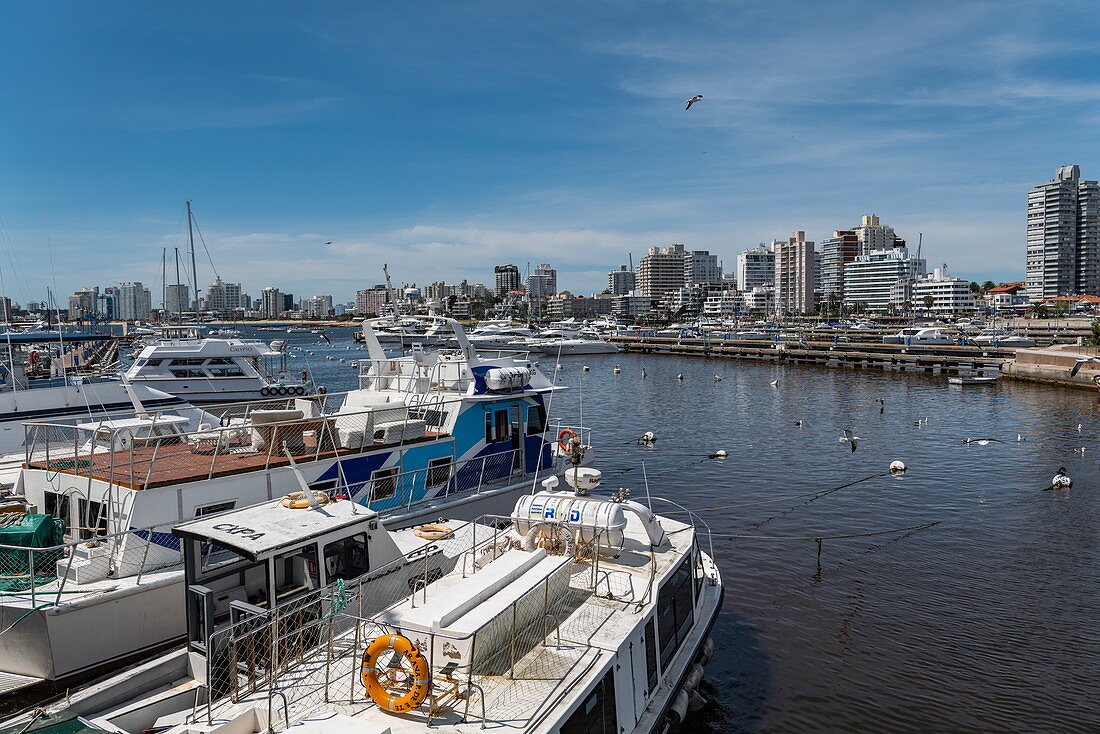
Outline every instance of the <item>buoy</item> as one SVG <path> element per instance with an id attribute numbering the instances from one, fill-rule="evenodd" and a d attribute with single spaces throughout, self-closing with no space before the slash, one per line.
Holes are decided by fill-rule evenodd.
<path id="1" fill-rule="evenodd" d="M 907 467 L 901 460 L 896 460 L 891 462 L 889 466 L 889 470 L 892 474 L 897 475 L 905 473 Z"/>
<path id="2" fill-rule="evenodd" d="M 620 367 L 616 366 L 613 369 L 613 373 L 615 374 L 619 374 L 622 372 L 621 371 Z"/>
<path id="3" fill-rule="evenodd" d="M 439 540 L 445 536 L 449 535 L 453 532 L 452 528 L 441 524 L 433 523 L 416 526 L 414 530 L 414 535 L 423 539 L 430 540 Z"/>
<path id="4" fill-rule="evenodd" d="M 651 443 L 655 442 L 656 438 L 654 431 L 647 431 L 642 434 L 641 440 L 645 443 Z"/>
<path id="5" fill-rule="evenodd" d="M 718 450 L 709 457 L 712 458 L 724 458 L 728 457 L 728 452 L 724 450 Z"/>
<path id="6" fill-rule="evenodd" d="M 564 369 L 564 365 L 560 364 L 557 364 L 556 366 L 556 370 L 562 370 Z"/>

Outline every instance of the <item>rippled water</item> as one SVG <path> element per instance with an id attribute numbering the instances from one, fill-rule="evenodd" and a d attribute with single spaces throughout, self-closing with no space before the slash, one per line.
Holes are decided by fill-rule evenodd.
<path id="1" fill-rule="evenodd" d="M 626 486 L 643 495 L 641 461 L 645 462 L 652 492 L 700 510 L 714 532 L 714 547 L 728 591 L 715 631 L 716 654 L 707 671 L 707 691 L 716 705 L 694 717 L 691 728 L 718 731 L 1064 731 L 1100 729 L 1100 549 L 1100 488 L 1095 469 L 1100 458 L 1100 403 L 1094 393 L 1004 381 L 994 386 L 948 386 L 944 376 L 874 370 L 828 369 L 724 360 L 621 355 L 562 358 L 565 370 L 555 373 L 548 357 L 541 366 L 573 389 L 555 395 L 551 414 L 592 426 L 606 487 Z M 823 541 L 819 567 L 816 541 L 737 538 L 733 535 L 821 537 L 875 532 L 936 522 L 941 524 L 915 532 Z M 1075 479 L 1072 491 L 1043 491 L 1060 465 Z M 321 368 L 331 382 L 352 386 L 352 370 L 328 364 Z M 648 429 L 659 435 L 651 449 L 624 444 Z M 838 440 L 844 427 L 864 438 L 855 454 Z M 864 481 L 811 501 L 803 495 L 872 476 Z M 895 458 L 910 466 L 903 478 L 884 475 Z M 962 444 L 967 437 L 1004 440 L 984 446 Z M 699 460 L 720 448 L 731 453 L 725 460 Z"/>

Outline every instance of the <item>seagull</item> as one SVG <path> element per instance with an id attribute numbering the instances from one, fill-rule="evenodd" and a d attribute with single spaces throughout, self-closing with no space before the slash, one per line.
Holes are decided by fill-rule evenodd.
<path id="1" fill-rule="evenodd" d="M 1017 442 L 1027 441 L 1026 437 L 1021 434 L 1017 434 Z"/>
<path id="2" fill-rule="evenodd" d="M 863 438 L 854 435 L 851 429 L 843 429 L 843 435 L 839 440 L 839 442 L 846 442 L 850 444 L 851 450 L 854 453 L 857 449 L 858 442 Z"/>
<path id="3" fill-rule="evenodd" d="M 699 101 L 703 98 L 703 95 L 696 95 L 689 99 L 685 100 L 686 104 L 685 110 L 688 110 L 695 103 Z"/>
<path id="4" fill-rule="evenodd" d="M 679 381 L 683 381 L 684 377 L 685 376 L 681 373 L 680 372 L 677 376 L 677 378 Z"/>
<path id="5" fill-rule="evenodd" d="M 983 446 L 987 445 L 990 443 L 1003 443 L 1003 441 L 997 439 L 991 438 L 980 438 L 978 439 L 968 438 L 963 440 L 963 443 L 967 445 L 976 444 Z"/>
<path id="6" fill-rule="evenodd" d="M 332 245 L 333 243 L 332 241 L 328 241 L 323 244 L 327 245 Z"/>
<path id="7" fill-rule="evenodd" d="M 801 428 L 803 425 L 803 421 L 801 420 L 797 420 L 794 425 L 797 427 Z"/>
<path id="8" fill-rule="evenodd" d="M 645 368 L 643 367 L 641 370 L 641 374 L 642 378 L 646 378 L 647 377 L 647 373 Z"/>
<path id="9" fill-rule="evenodd" d="M 1082 432 L 1083 428 L 1083 424 L 1080 424 L 1080 422 L 1077 426 L 1077 432 L 1080 433 Z"/>
<path id="10" fill-rule="evenodd" d="M 1077 360 L 1071 369 L 1070 374 L 1071 377 L 1076 376 L 1082 365 L 1089 363 L 1093 363 L 1100 362 L 1100 357 L 1087 357 L 1082 359 Z"/>
<path id="11" fill-rule="evenodd" d="M 769 384 L 774 387 L 778 387 L 779 385 L 779 381 L 780 380 L 776 379 Z"/>
<path id="12" fill-rule="evenodd" d="M 1072 481 L 1066 472 L 1067 471 L 1065 467 L 1060 467 L 1052 480 L 1051 486 L 1046 488 L 1047 490 L 1061 488 L 1065 489 L 1071 487 Z"/>
<path id="13" fill-rule="evenodd" d="M 722 381 L 722 377 L 718 375 L 715 375 L 714 377 L 714 381 L 717 382 L 718 382 Z"/>
<path id="14" fill-rule="evenodd" d="M 1080 448 L 1074 448 L 1074 452 L 1077 453 L 1084 454 L 1086 450 L 1086 447 L 1082 447 Z"/>

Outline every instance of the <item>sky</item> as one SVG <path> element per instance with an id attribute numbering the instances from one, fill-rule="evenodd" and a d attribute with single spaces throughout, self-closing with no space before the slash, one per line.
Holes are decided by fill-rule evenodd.
<path id="1" fill-rule="evenodd" d="M 254 296 L 271 284 L 300 296 L 332 293 L 338 302 L 381 280 L 384 262 L 397 282 L 481 282 L 492 285 L 492 265 L 552 263 L 559 270 L 559 288 L 587 294 L 605 287 L 607 271 L 671 242 L 715 252 L 730 270 L 739 251 L 802 229 L 817 241 L 873 212 L 913 244 L 921 233 L 930 267 L 946 262 L 951 273 L 979 281 L 1023 279 L 1026 191 L 1065 164 L 1079 163 L 1085 178 L 1100 178 L 1100 17 L 1093 2 L 800 2 L 598 2 L 196 2 L 0 2 L 0 89 L 0 260 L 5 294 L 19 302 L 138 279 L 160 294 L 162 249 L 186 248 L 185 200 L 191 199 L 199 229 L 199 282 L 207 285 L 216 272 Z M 685 111 L 684 100 L 698 93 L 704 100 Z"/>

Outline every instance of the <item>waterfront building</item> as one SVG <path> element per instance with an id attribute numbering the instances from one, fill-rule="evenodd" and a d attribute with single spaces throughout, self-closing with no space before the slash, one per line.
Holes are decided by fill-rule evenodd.
<path id="1" fill-rule="evenodd" d="M 118 304 L 119 318 L 128 321 L 148 319 L 151 313 L 151 297 L 149 289 L 144 287 L 141 282 L 132 282 L 130 283 L 121 283 L 119 287 L 119 300 Z"/>
<path id="2" fill-rule="evenodd" d="M 987 306 L 995 310 L 1003 310 L 1016 309 L 1029 305 L 1026 280 L 1008 283 L 1002 283 L 986 291 L 984 301 Z"/>
<path id="3" fill-rule="evenodd" d="M 862 215 L 860 224 L 851 230 L 855 233 L 858 241 L 858 255 L 867 255 L 873 250 L 887 250 L 906 246 L 905 240 L 897 236 L 892 227 L 881 224 L 878 214 Z"/>
<path id="4" fill-rule="evenodd" d="M 92 288 L 90 289 L 84 289 L 76 292 L 68 297 L 68 316 L 69 320 L 73 320 L 84 319 L 95 315 L 96 311 L 96 299 L 98 295 L 98 289 Z"/>
<path id="5" fill-rule="evenodd" d="M 820 282 L 821 300 L 826 301 L 832 296 L 838 299 L 843 298 L 844 282 L 844 269 L 846 265 L 854 260 L 859 253 L 860 239 L 854 230 L 836 230 L 832 236 L 824 239 L 819 243 L 820 251 Z"/>
<path id="6" fill-rule="evenodd" d="M 630 293 L 636 289 L 636 275 L 633 270 L 629 270 L 627 265 L 621 265 L 618 270 L 612 271 L 608 273 L 608 292 L 613 295 L 624 295 Z"/>
<path id="7" fill-rule="evenodd" d="M 653 299 L 635 291 L 631 293 L 615 296 L 612 299 L 611 313 L 616 319 L 634 321 L 653 310 Z"/>
<path id="8" fill-rule="evenodd" d="M 496 296 L 501 297 L 510 292 L 522 290 L 522 285 L 520 272 L 518 267 L 513 264 L 505 264 L 494 267 L 495 283 Z"/>
<path id="9" fill-rule="evenodd" d="M 612 312 L 613 297 L 604 295 L 595 295 L 591 297 L 574 296 L 566 290 L 553 296 L 548 300 L 546 313 L 549 318 L 559 320 L 572 317 L 577 318 L 584 318 L 607 315 Z"/>
<path id="10" fill-rule="evenodd" d="M 285 309 L 283 295 L 279 289 L 275 287 L 267 287 L 262 290 L 260 299 L 259 310 L 261 317 L 271 319 L 280 318 Z"/>
<path id="11" fill-rule="evenodd" d="M 1100 293 L 1100 187 L 1095 180 L 1081 180 L 1079 165 L 1066 165 L 1058 168 L 1054 179 L 1031 189 L 1028 194 L 1026 252 L 1026 278 L 1028 295 L 1033 303 L 1056 296 L 1065 296 L 1078 293 Z"/>
<path id="12" fill-rule="evenodd" d="M 709 319 L 725 319 L 737 315 L 744 308 L 745 302 L 744 295 L 736 290 L 723 290 L 713 292 L 709 294 L 703 304 L 703 315 Z"/>
<path id="13" fill-rule="evenodd" d="M 795 231 L 786 242 L 778 242 L 775 247 L 775 304 L 777 313 L 809 314 L 814 312 L 814 242 L 806 240 L 805 231 Z"/>
<path id="14" fill-rule="evenodd" d="M 163 307 L 166 312 L 171 315 L 175 315 L 190 311 L 192 310 L 189 285 L 187 284 L 168 284 L 165 288 L 165 295 Z"/>
<path id="15" fill-rule="evenodd" d="M 749 291 L 741 291 L 746 311 L 757 313 L 771 314 L 775 312 L 775 291 L 773 287 L 756 287 Z"/>
<path id="16" fill-rule="evenodd" d="M 684 285 L 685 265 L 685 247 L 681 244 L 674 244 L 666 248 L 652 247 L 648 249 L 648 254 L 641 259 L 637 273 L 637 288 L 645 295 L 652 298 L 658 298 Z"/>
<path id="17" fill-rule="evenodd" d="M 203 310 L 213 312 L 217 314 L 227 314 L 242 306 L 242 288 L 240 283 L 225 283 L 219 277 L 207 289 L 203 306 Z"/>
<path id="18" fill-rule="evenodd" d="M 933 273 L 913 281 L 911 299 L 905 299 L 911 301 L 913 307 L 938 314 L 967 313 L 976 311 L 976 302 L 974 294 L 970 289 L 970 281 L 948 275 L 946 265 L 934 269 Z"/>
<path id="19" fill-rule="evenodd" d="M 384 306 L 388 301 L 388 290 L 385 284 L 376 284 L 371 288 L 360 290 L 356 293 L 356 311 L 360 316 L 375 317 L 382 315 Z M 439 300 L 444 301 L 454 293 L 441 296 Z"/>
<path id="20" fill-rule="evenodd" d="M 926 265 L 924 260 L 911 256 L 905 247 L 873 251 L 857 257 L 845 266 L 843 303 L 852 307 L 861 303 L 867 310 L 883 312 L 887 311 L 896 294 L 892 292 L 892 288 L 899 280 L 919 278 L 925 274 Z"/>
<path id="21" fill-rule="evenodd" d="M 775 257 L 774 248 L 778 241 L 769 246 L 761 243 L 758 248 L 743 251 L 737 255 L 736 281 L 740 290 L 745 291 L 751 291 L 757 288 L 770 288 L 774 286 L 775 276 Z"/>
<path id="22" fill-rule="evenodd" d="M 526 288 L 528 296 L 533 300 L 543 300 L 557 293 L 557 271 L 548 264 L 539 264 L 528 278 Z"/>
<path id="23" fill-rule="evenodd" d="M 318 319 L 328 318 L 333 308 L 333 300 L 331 295 L 320 295 L 304 300 L 302 304 L 302 310 L 306 313 L 309 318 Z"/>
<path id="24" fill-rule="evenodd" d="M 718 262 L 718 258 L 707 251 L 685 251 L 683 258 L 684 264 L 684 286 L 691 286 L 720 284 L 722 272 Z"/>

